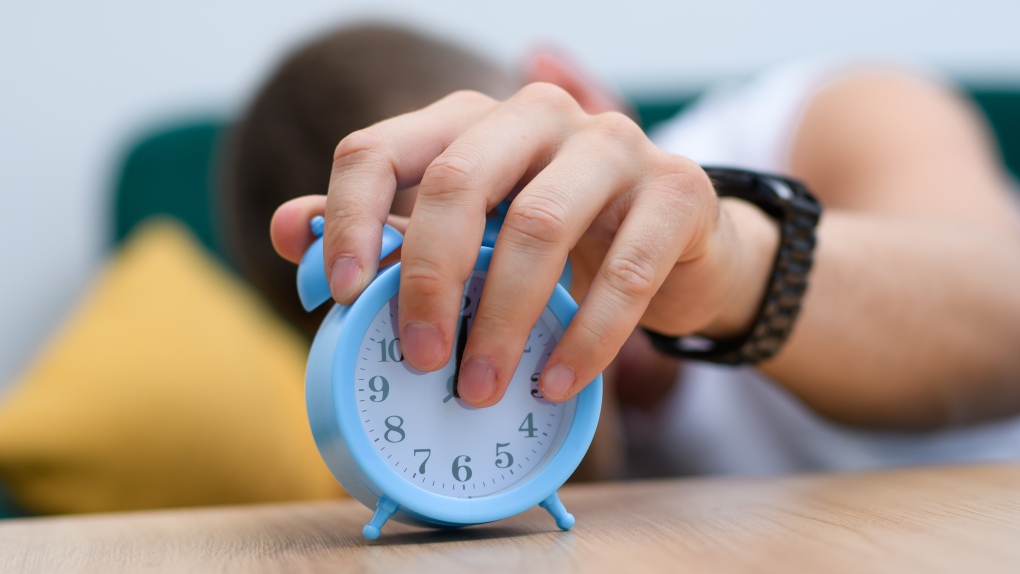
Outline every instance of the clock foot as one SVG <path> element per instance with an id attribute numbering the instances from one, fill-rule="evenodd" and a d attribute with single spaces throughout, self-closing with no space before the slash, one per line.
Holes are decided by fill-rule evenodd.
<path id="1" fill-rule="evenodd" d="M 377 504 L 377 508 L 371 521 L 363 527 L 362 533 L 365 539 L 371 541 L 379 538 L 381 528 L 398 509 L 398 505 L 387 497 L 381 496 Z"/>
<path id="2" fill-rule="evenodd" d="M 576 523 L 573 515 L 567 512 L 564 506 L 559 499 L 555 491 L 546 499 L 538 505 L 548 511 L 556 521 L 557 526 L 563 530 L 568 530 Z"/>

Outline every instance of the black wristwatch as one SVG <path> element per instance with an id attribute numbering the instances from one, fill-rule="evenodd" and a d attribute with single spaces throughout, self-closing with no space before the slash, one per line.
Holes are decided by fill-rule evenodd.
<path id="1" fill-rule="evenodd" d="M 736 197 L 754 204 L 780 224 L 780 239 L 769 282 L 755 321 L 749 331 L 740 336 L 723 340 L 713 340 L 697 336 L 676 337 L 645 330 L 655 348 L 665 354 L 697 360 L 733 365 L 757 363 L 776 355 L 791 331 L 801 306 L 813 260 L 813 252 L 816 241 L 815 232 L 822 210 L 821 206 L 800 181 L 780 176 L 730 168 L 705 167 L 718 195 L 722 197 Z"/>

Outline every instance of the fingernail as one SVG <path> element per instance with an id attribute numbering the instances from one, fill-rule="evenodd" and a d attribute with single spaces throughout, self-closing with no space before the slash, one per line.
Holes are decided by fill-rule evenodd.
<path id="1" fill-rule="evenodd" d="M 353 297 L 358 286 L 361 273 L 361 269 L 356 259 L 351 257 L 340 257 L 335 259 L 332 266 L 330 284 L 330 289 L 334 299 L 338 301 L 346 301 Z"/>
<path id="2" fill-rule="evenodd" d="M 471 357 L 462 365 L 458 382 L 458 392 L 461 398 L 470 403 L 480 403 L 490 398 L 494 392 L 496 383 L 495 369 L 489 361 L 479 358 Z"/>
<path id="3" fill-rule="evenodd" d="M 403 332 L 403 350 L 405 357 L 412 365 L 421 370 L 432 370 L 437 366 L 443 355 L 443 343 L 441 334 L 435 326 L 421 322 L 413 322 L 406 325 Z"/>
<path id="4" fill-rule="evenodd" d="M 576 374 L 573 368 L 560 364 L 547 369 L 541 379 L 541 389 L 544 396 L 552 400 L 559 400 L 564 398 L 569 392 L 576 378 Z"/>

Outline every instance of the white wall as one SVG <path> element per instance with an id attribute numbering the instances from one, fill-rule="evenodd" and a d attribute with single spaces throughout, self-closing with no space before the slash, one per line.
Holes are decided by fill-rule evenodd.
<path id="1" fill-rule="evenodd" d="M 625 2 L 518 0 L 511 2 L 394 0 L 339 2 L 317 0 L 270 3 L 247 0 L 179 0 L 169 3 L 105 0 L 49 3 L 7 0 L 0 5 L 0 316 L 0 389 L 23 366 L 94 276 L 110 223 L 106 216 L 113 167 L 127 139 L 147 125 L 181 114 L 235 110 L 281 51 L 315 30 L 368 15 L 383 15 L 457 37 L 510 64 L 536 41 L 554 42 L 572 52 L 595 71 L 631 92 L 692 88 L 718 78 L 745 74 L 763 65 L 801 55 L 850 51 L 914 59 L 963 79 L 1020 85 L 1020 0 L 971 0 L 950 5 L 936 0 L 867 0 L 832 2 L 817 0 L 704 0 L 700 1 L 632 0 Z"/>

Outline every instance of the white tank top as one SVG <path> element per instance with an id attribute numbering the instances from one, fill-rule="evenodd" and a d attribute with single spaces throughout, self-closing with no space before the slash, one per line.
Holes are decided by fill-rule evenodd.
<path id="1" fill-rule="evenodd" d="M 826 420 L 753 368 L 685 362 L 674 390 L 656 413 L 625 413 L 628 431 L 630 473 L 636 477 L 716 473 L 755 475 L 827 470 L 859 470 L 895 465 L 1020 459 L 1020 417 L 968 427 L 923 433 L 861 430 Z M 818 61 L 787 66 L 769 72 L 745 84 L 711 92 L 679 116 L 652 132 L 652 140 L 667 151 L 688 157 L 704 165 L 723 165 L 777 173 L 787 172 L 793 137 L 807 103 L 824 85 L 861 66 Z"/>

